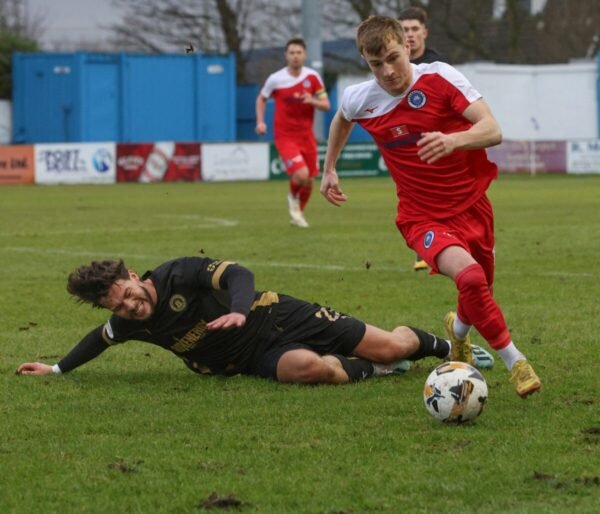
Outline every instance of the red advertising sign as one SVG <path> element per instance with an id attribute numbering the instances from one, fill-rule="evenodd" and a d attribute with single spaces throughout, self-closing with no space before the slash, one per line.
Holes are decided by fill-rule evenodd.
<path id="1" fill-rule="evenodd" d="M 124 144 L 117 144 L 117 182 L 146 182 L 197 181 L 201 179 L 201 168 L 200 143 L 193 143 L 157 142 L 156 143 Z"/>
<path id="2" fill-rule="evenodd" d="M 34 153 L 32 145 L 20 145 L 16 146 L 0 146 L 0 185 L 5 184 L 32 184 L 34 181 Z"/>

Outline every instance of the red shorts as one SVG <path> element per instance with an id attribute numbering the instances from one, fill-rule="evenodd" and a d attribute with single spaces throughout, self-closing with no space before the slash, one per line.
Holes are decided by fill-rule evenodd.
<path id="1" fill-rule="evenodd" d="M 437 256 L 446 248 L 450 246 L 461 246 L 483 267 L 490 288 L 493 284 L 494 276 L 495 248 L 493 211 L 487 196 L 483 195 L 477 202 L 465 211 L 451 218 L 436 220 L 408 222 L 397 226 L 409 246 L 431 266 L 432 274 L 439 273 L 436 263 Z"/>
<path id="2" fill-rule="evenodd" d="M 275 145 L 288 175 L 291 175 L 300 168 L 307 167 L 309 171 L 309 176 L 313 177 L 319 175 L 318 157 L 316 143 L 313 136 L 308 138 L 297 140 L 299 139 L 280 138 L 275 141 Z"/>

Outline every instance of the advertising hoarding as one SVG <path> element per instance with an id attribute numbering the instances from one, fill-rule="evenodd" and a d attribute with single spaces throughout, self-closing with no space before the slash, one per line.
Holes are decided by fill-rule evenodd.
<path id="1" fill-rule="evenodd" d="M 32 184 L 34 181 L 34 147 L 31 145 L 20 145 L 16 146 L 0 146 L 0 185 L 5 184 Z"/>
<path id="2" fill-rule="evenodd" d="M 202 179 L 208 181 L 266 180 L 269 178 L 269 143 L 212 144 L 214 143 L 207 143 L 202 145 Z"/>
<path id="3" fill-rule="evenodd" d="M 569 141 L 567 145 L 567 167 L 568 173 L 580 174 L 595 173 L 600 173 L 600 139 L 586 139 L 584 140 L 577 140 Z"/>
<path id="4" fill-rule="evenodd" d="M 155 142 L 157 143 L 123 144 L 117 144 L 117 165 L 116 170 L 118 182 L 163 182 L 186 181 L 197 181 L 201 179 L 201 151 L 199 143 Z"/>
<path id="5" fill-rule="evenodd" d="M 35 182 L 39 184 L 79 184 L 94 183 L 111 184 L 116 182 L 116 151 L 114 143 L 66 143 L 64 144 L 43 144 L 35 145 Z"/>

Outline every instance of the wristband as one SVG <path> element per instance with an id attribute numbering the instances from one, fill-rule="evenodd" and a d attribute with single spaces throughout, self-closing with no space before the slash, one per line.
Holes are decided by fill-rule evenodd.
<path id="1" fill-rule="evenodd" d="M 52 372 L 55 374 L 62 374 L 62 370 L 60 368 L 58 364 L 54 364 L 52 367 Z"/>

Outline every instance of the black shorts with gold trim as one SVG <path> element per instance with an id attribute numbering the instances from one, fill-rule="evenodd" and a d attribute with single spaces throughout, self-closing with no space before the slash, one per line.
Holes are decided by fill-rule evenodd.
<path id="1" fill-rule="evenodd" d="M 282 355 L 290 350 L 301 349 L 310 350 L 320 355 L 331 354 L 351 355 L 355 348 L 362 339 L 366 330 L 365 323 L 352 317 L 323 306 L 302 301 L 290 296 L 280 294 L 276 312 L 271 331 L 269 341 L 261 355 L 256 356 L 250 373 L 266 378 L 277 379 L 277 364 Z"/>

